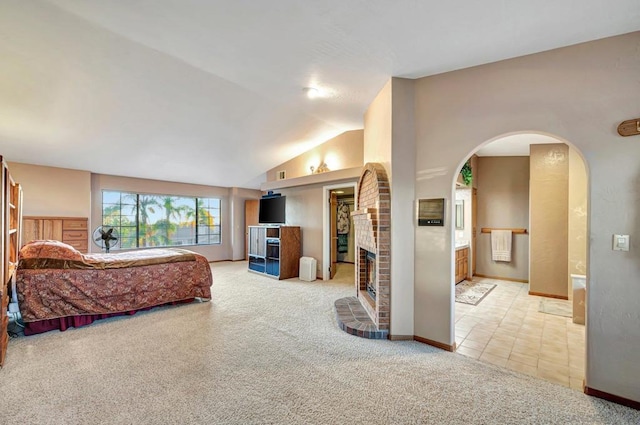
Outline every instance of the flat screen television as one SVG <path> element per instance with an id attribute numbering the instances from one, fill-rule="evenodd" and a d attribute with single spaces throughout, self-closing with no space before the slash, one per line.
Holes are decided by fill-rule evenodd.
<path id="1" fill-rule="evenodd" d="M 286 214 L 285 215 L 286 196 L 274 196 L 270 197 L 265 197 L 260 199 L 259 208 L 259 224 L 285 224 Z"/>

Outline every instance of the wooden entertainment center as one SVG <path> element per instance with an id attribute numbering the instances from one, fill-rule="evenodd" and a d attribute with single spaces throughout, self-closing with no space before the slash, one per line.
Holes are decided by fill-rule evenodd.
<path id="1" fill-rule="evenodd" d="M 273 277 L 282 280 L 299 276 L 299 264 L 301 253 L 301 246 L 300 227 L 294 226 L 248 226 L 248 270 L 258 273 Z"/>
<path id="2" fill-rule="evenodd" d="M 8 325 L 9 319 L 8 315 L 9 295 L 16 271 L 20 246 L 22 210 L 22 189 L 11 177 L 6 161 L 0 155 L 1 169 L 1 197 L 0 228 L 2 232 L 0 239 L 0 256 L 1 260 L 0 275 L 0 360 L 0 365 L 3 367 L 8 344 Z"/>

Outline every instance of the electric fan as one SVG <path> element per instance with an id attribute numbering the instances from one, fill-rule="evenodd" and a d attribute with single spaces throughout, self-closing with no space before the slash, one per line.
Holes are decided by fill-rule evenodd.
<path id="1" fill-rule="evenodd" d="M 118 233 L 114 228 L 105 226 L 99 226 L 94 230 L 93 235 L 93 239 L 95 244 L 102 249 L 104 249 L 106 253 L 109 253 L 110 249 L 119 245 L 119 237 Z"/>

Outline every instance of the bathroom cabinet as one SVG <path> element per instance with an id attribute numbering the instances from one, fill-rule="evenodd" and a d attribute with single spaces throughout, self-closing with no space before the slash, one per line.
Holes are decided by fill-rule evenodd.
<path id="1" fill-rule="evenodd" d="M 456 249 L 455 256 L 455 282 L 456 284 L 462 281 L 467 278 L 468 274 L 469 262 L 469 248 L 467 247 Z"/>

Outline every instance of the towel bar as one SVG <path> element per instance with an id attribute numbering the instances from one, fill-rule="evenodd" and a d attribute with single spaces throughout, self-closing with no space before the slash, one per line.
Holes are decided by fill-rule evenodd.
<path id="1" fill-rule="evenodd" d="M 511 230 L 513 234 L 528 234 L 528 233 L 527 229 L 521 228 L 481 228 L 481 233 L 491 233 L 492 230 Z"/>

